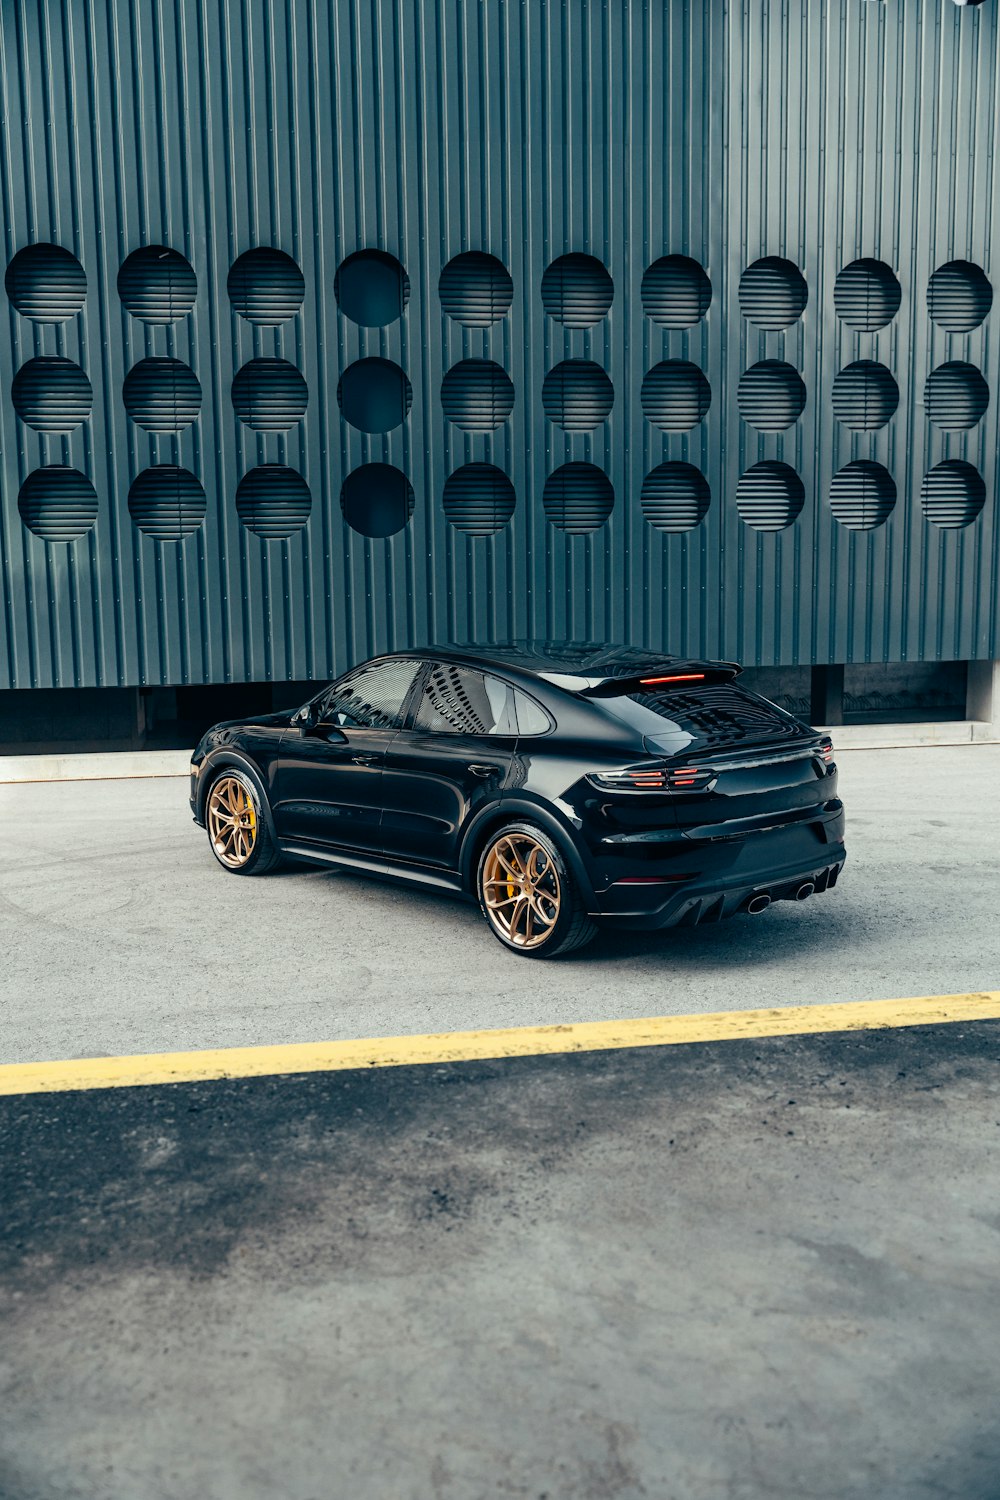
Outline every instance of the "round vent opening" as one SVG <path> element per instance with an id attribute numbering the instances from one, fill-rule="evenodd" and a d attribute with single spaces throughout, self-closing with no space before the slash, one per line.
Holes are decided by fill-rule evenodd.
<path id="1" fill-rule="evenodd" d="M 975 426 L 986 412 L 989 402 L 989 388 L 980 371 L 970 364 L 955 361 L 942 364 L 930 374 L 926 382 L 924 398 L 928 419 L 937 426 L 947 430 L 966 430 Z"/>
<path id="2" fill-rule="evenodd" d="M 189 366 L 178 360 L 170 358 L 148 358 L 137 363 L 126 377 L 123 388 L 123 401 L 128 414 L 136 424 L 151 432 L 175 432 L 185 428 L 198 418 L 203 394 L 199 381 Z"/>
<path id="3" fill-rule="evenodd" d="M 681 255 L 670 255 L 661 258 L 648 267 L 643 276 L 641 286 L 641 299 L 644 312 L 654 323 L 667 328 L 681 329 L 693 327 L 705 316 L 711 302 L 712 288 L 708 275 L 697 261 Z"/>
<path id="4" fill-rule="evenodd" d="M 738 479 L 736 493 L 738 511 L 744 523 L 756 530 L 773 532 L 785 529 L 797 519 L 804 504 L 804 487 L 799 475 L 789 465 L 776 461 L 763 461 L 752 466 Z"/>
<path id="5" fill-rule="evenodd" d="M 94 526 L 98 512 L 98 500 L 93 484 L 86 476 L 71 467 L 52 465 L 37 469 L 28 476 L 21 487 L 18 498 L 18 509 L 24 525 L 37 536 L 48 542 L 69 542 L 84 535 Z"/>
<path id="6" fill-rule="evenodd" d="M 741 417 L 760 431 L 775 432 L 784 430 L 793 425 L 801 415 L 806 403 L 806 388 L 799 373 L 788 363 L 777 360 L 764 360 L 753 365 L 741 376 L 737 393 L 737 401 Z"/>
<path id="7" fill-rule="evenodd" d="M 356 252 L 344 260 L 336 272 L 334 290 L 340 310 L 355 323 L 365 327 L 383 327 L 400 318 L 409 300 L 410 282 L 404 267 L 395 257 L 383 251 L 372 249 Z"/>
<path id="8" fill-rule="evenodd" d="M 657 466 L 644 479 L 641 492 L 641 506 L 646 520 L 656 529 L 669 533 L 687 532 L 698 526 L 708 511 L 711 496 L 708 482 L 699 469 L 685 462 L 671 461 Z"/>
<path id="9" fill-rule="evenodd" d="M 78 259 L 70 251 L 51 243 L 40 243 L 24 247 L 8 263 L 5 278 L 5 288 L 10 301 L 17 311 L 26 317 L 39 322 L 62 322 L 75 315 L 83 306 L 87 290 L 86 275 Z"/>
<path id="10" fill-rule="evenodd" d="M 188 470 L 171 464 L 147 468 L 137 476 L 129 491 L 128 506 L 133 522 L 138 529 L 158 541 L 172 542 L 181 540 L 199 529 L 206 515 L 206 495 L 197 478 Z"/>
<path id="11" fill-rule="evenodd" d="M 808 288 L 802 273 L 791 261 L 778 257 L 766 257 L 755 262 L 744 271 L 739 284 L 739 301 L 742 314 L 749 322 L 765 330 L 780 330 L 792 326 L 802 315 L 808 301 Z"/>
<path id="12" fill-rule="evenodd" d="M 483 359 L 466 359 L 453 366 L 444 377 L 441 390 L 442 405 L 447 418 L 462 430 L 484 432 L 498 429 L 511 414 L 515 398 L 514 386 L 506 372 L 494 361 Z"/>
<path id="13" fill-rule="evenodd" d="M 896 488 L 892 477 L 882 465 L 871 461 L 859 460 L 850 463 L 836 473 L 831 481 L 830 502 L 834 516 L 845 527 L 856 530 L 870 530 L 884 524 L 894 507 L 896 499 Z"/>
<path id="14" fill-rule="evenodd" d="M 875 431 L 886 425 L 896 411 L 899 400 L 899 389 L 893 376 L 885 366 L 875 361 L 861 360 L 850 364 L 838 373 L 833 384 L 832 403 L 834 412 L 839 421 L 852 430 Z"/>
<path id="15" fill-rule="evenodd" d="M 249 531 L 265 540 L 282 540 L 301 530 L 307 523 L 311 509 L 311 494 L 306 481 L 297 471 L 287 466 L 275 464 L 259 466 L 249 471 L 238 484 L 235 500 L 237 513 L 242 524 Z"/>
<path id="16" fill-rule="evenodd" d="M 613 302 L 614 288 L 610 273 L 600 261 L 590 255 L 572 253 L 561 256 L 550 264 L 543 275 L 541 291 L 544 310 L 555 320 L 569 328 L 581 329 L 593 326 L 606 316 Z"/>
<path id="17" fill-rule="evenodd" d="M 610 416 L 614 400 L 614 390 L 611 380 L 603 369 L 591 360 L 569 359 L 562 362 L 549 371 L 544 380 L 542 392 L 542 403 L 546 416 L 555 424 L 567 431 L 586 431 L 595 428 Z"/>
<path id="18" fill-rule="evenodd" d="M 197 280 L 193 269 L 185 257 L 175 250 L 164 246 L 146 246 L 131 253 L 121 266 L 117 280 L 118 291 L 122 302 L 131 315 L 149 324 L 170 324 L 189 313 L 195 302 L 197 291 Z"/>
<path id="19" fill-rule="evenodd" d="M 404 371 L 392 361 L 374 357 L 356 361 L 344 371 L 337 388 L 337 399 L 344 418 L 354 427 L 367 433 L 384 433 L 400 425 L 409 413 L 412 401 L 412 387 Z"/>
<path id="20" fill-rule="evenodd" d="M 237 314 L 252 324 L 259 326 L 276 326 L 294 316 L 301 308 L 305 293 L 305 281 L 300 268 L 290 256 L 276 248 L 258 247 L 247 251 L 234 262 L 228 275 L 227 288 L 232 307 Z"/>
<path id="21" fill-rule="evenodd" d="M 407 525 L 414 508 L 414 493 L 406 475 L 392 465 L 381 463 L 369 463 L 353 471 L 347 477 L 341 489 L 341 508 L 346 521 L 354 531 L 371 538 L 384 538 L 399 532 Z"/>
<path id="22" fill-rule="evenodd" d="M 961 460 L 947 460 L 938 464 L 924 476 L 921 493 L 923 512 L 928 520 L 945 529 L 958 529 L 969 525 L 978 517 L 984 506 L 986 494 L 985 482 L 975 467 Z"/>
<path id="23" fill-rule="evenodd" d="M 554 470 L 546 479 L 543 492 L 543 507 L 549 522 L 558 529 L 571 535 L 580 535 L 595 531 L 605 523 L 612 510 L 614 502 L 614 491 L 610 480 L 604 472 L 594 465 L 586 462 L 570 462 Z"/>
<path id="24" fill-rule="evenodd" d="M 893 319 L 901 304 L 901 287 L 893 271 L 883 262 L 868 257 L 855 261 L 841 270 L 836 279 L 834 291 L 834 304 L 839 317 L 848 326 L 861 332 L 874 332 L 884 327 Z"/>
<path id="25" fill-rule="evenodd" d="M 288 430 L 302 419 L 309 399 L 307 385 L 300 371 L 286 360 L 262 358 L 250 361 L 237 373 L 232 385 L 232 400 L 234 408 L 241 421 L 255 431 L 276 432 Z"/>
<path id="26" fill-rule="evenodd" d="M 445 312 L 462 326 L 473 328 L 486 328 L 504 317 L 511 307 L 513 298 L 513 283 L 508 271 L 498 259 L 484 252 L 468 252 L 454 257 L 444 268 L 439 279 L 439 296 Z"/>
<path id="27" fill-rule="evenodd" d="M 931 277 L 928 288 L 928 310 L 933 321 L 950 333 L 963 333 L 971 331 L 981 324 L 991 309 L 993 297 L 992 285 L 982 269 L 973 263 L 959 260 L 942 265 Z"/>
<path id="28" fill-rule="evenodd" d="M 644 414 L 651 423 L 666 431 L 686 431 L 700 423 L 708 412 L 711 401 L 711 389 L 703 372 L 694 363 L 678 360 L 668 360 L 660 363 L 647 372 L 641 387 L 641 403 Z"/>
<path id="29" fill-rule="evenodd" d="M 498 468 L 488 463 L 470 463 L 459 468 L 449 476 L 445 483 L 443 494 L 443 507 L 448 520 L 457 529 L 468 535 L 479 537 L 495 534 L 509 522 L 515 507 L 515 491 L 510 478 Z"/>
<path id="30" fill-rule="evenodd" d="M 23 422 L 37 431 L 49 433 L 67 433 L 73 431 L 90 415 L 92 404 L 92 386 L 87 376 L 76 362 L 58 357 L 42 356 L 29 360 L 19 369 L 12 382 L 11 395 L 15 410 Z"/>

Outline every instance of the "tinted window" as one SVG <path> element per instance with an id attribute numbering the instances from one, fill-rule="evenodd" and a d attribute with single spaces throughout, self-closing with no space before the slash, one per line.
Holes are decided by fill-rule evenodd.
<path id="1" fill-rule="evenodd" d="M 396 728 L 401 723 L 401 710 L 418 671 L 419 663 L 412 661 L 391 661 L 362 671 L 336 686 L 322 704 L 321 719 L 342 728 Z"/>
<path id="2" fill-rule="evenodd" d="M 601 699 L 601 706 L 648 737 L 673 750 L 694 745 L 710 748 L 723 745 L 751 744 L 798 737 L 802 729 L 800 722 L 777 706 L 730 682 L 695 689 L 625 694 Z"/>
<path id="3" fill-rule="evenodd" d="M 436 733 L 493 734 L 516 734 L 516 729 L 513 717 L 512 690 L 509 685 L 490 675 L 446 663 L 438 663 L 431 669 L 416 713 L 415 728 Z"/>
<path id="4" fill-rule="evenodd" d="M 519 734 L 523 736 L 535 736 L 547 733 L 552 725 L 546 712 L 526 694 L 514 688 L 517 725 Z"/>

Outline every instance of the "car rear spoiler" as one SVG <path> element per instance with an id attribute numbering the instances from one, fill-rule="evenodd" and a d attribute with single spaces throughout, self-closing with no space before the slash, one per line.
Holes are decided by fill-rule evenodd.
<path id="1" fill-rule="evenodd" d="M 743 669 L 736 663 L 695 661 L 689 662 L 671 661 L 659 666 L 653 665 L 636 675 L 614 675 L 588 676 L 545 672 L 538 674 L 557 687 L 589 697 L 612 697 L 697 688 L 732 681 Z"/>

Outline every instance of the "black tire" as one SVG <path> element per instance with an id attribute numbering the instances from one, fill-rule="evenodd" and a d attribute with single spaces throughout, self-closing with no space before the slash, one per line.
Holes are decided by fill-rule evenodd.
<path id="1" fill-rule="evenodd" d="M 495 938 L 511 951 L 525 957 L 546 958 L 565 955 L 584 946 L 596 935 L 597 927 L 587 913 L 582 894 L 558 845 L 542 829 L 528 822 L 513 821 L 490 834 L 479 860 L 476 878 L 476 892 L 484 918 Z M 548 865 L 532 854 L 519 862 L 525 878 L 511 872 L 510 879 L 497 869 L 505 850 L 525 850 L 532 844 L 543 852 Z M 532 888 L 536 903 L 523 893 L 534 877 L 540 882 Z M 511 918 L 519 907 L 524 917 L 514 919 L 515 935 L 510 934 Z M 513 872 L 519 864 L 507 854 L 507 869 Z M 548 928 L 541 937 L 531 929 L 534 925 Z M 526 912 L 525 901 L 532 909 Z"/>
<path id="2" fill-rule="evenodd" d="M 206 794 L 205 807 L 205 820 L 210 847 L 218 862 L 227 873 L 247 876 L 262 874 L 274 869 L 281 863 L 282 856 L 272 836 L 261 793 L 250 777 L 236 767 L 229 766 L 221 770 L 213 779 Z M 212 815 L 213 801 L 217 794 L 222 797 L 226 786 L 235 784 L 242 789 L 246 803 L 252 811 L 253 842 L 248 854 L 236 863 L 234 857 L 226 858 L 223 839 L 216 837 L 215 820 Z M 249 827 L 249 816 L 240 814 L 245 817 L 245 826 Z"/>

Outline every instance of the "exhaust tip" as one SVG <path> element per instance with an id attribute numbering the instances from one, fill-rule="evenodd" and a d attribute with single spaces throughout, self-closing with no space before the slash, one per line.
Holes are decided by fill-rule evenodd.
<path id="1" fill-rule="evenodd" d="M 795 892 L 795 899 L 798 901 L 803 901 L 813 894 L 815 890 L 815 884 L 811 880 L 800 885 Z"/>
<path id="2" fill-rule="evenodd" d="M 771 905 L 771 898 L 767 893 L 762 893 L 751 898 L 746 907 L 747 912 L 751 914 L 758 914 L 766 910 Z"/>

